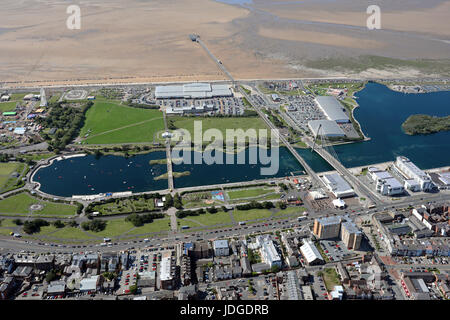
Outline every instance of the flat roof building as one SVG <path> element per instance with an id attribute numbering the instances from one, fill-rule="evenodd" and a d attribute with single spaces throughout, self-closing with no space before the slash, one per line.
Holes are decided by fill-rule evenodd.
<path id="1" fill-rule="evenodd" d="M 155 90 L 155 98 L 158 99 L 184 98 L 189 99 L 200 99 L 204 98 L 225 97 L 230 97 L 233 95 L 228 85 L 219 84 L 199 83 L 189 83 L 191 84 L 175 85 L 161 86 L 157 86 Z"/>
<path id="2" fill-rule="evenodd" d="M 344 137 L 346 136 L 344 132 L 335 121 L 329 120 L 312 120 L 308 122 L 308 126 L 315 137 L 319 133 L 321 137 L 322 136 L 327 137 Z M 319 132 L 319 127 L 320 127 L 320 131 Z"/>
<path id="3" fill-rule="evenodd" d="M 353 222 L 349 221 L 346 221 L 341 224 L 341 238 L 344 243 L 347 247 L 349 249 L 357 250 L 360 248 L 362 237 L 362 233 Z"/>
<path id="4" fill-rule="evenodd" d="M 420 190 L 412 189 L 413 183 L 405 183 L 405 187 L 410 189 L 412 191 L 429 191 L 433 189 L 434 185 L 431 179 L 425 172 L 420 169 L 412 162 L 407 158 L 399 155 L 396 159 L 395 166 L 406 179 L 411 179 L 415 181 L 420 186 Z"/>
<path id="5" fill-rule="evenodd" d="M 340 230 L 341 218 L 337 216 L 331 216 L 333 217 L 316 218 L 314 222 L 314 224 L 313 233 L 320 239 L 325 239 L 338 238 L 340 233 Z"/>
<path id="6" fill-rule="evenodd" d="M 214 252 L 215 256 L 228 256 L 229 254 L 229 248 L 228 241 L 226 240 L 215 240 L 213 244 Z"/>
<path id="7" fill-rule="evenodd" d="M 315 100 L 320 109 L 321 109 L 329 120 L 335 121 L 339 123 L 346 123 L 350 122 L 348 115 L 346 113 L 344 108 L 336 98 L 332 96 L 317 96 Z"/>
<path id="8" fill-rule="evenodd" d="M 332 174 L 328 174 L 323 176 L 323 178 L 322 178 L 330 192 L 332 192 L 336 198 L 341 198 L 354 196 L 355 194 L 354 190 L 351 187 L 338 173 L 334 173 Z"/>

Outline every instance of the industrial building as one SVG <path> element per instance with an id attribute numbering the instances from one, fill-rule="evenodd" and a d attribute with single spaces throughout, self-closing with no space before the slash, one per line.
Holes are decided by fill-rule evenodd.
<path id="1" fill-rule="evenodd" d="M 345 111 L 345 109 L 335 97 L 331 96 L 319 96 L 314 99 L 321 110 L 322 110 L 328 119 L 334 121 L 338 123 L 346 123 L 350 122 L 349 118 Z"/>
<path id="2" fill-rule="evenodd" d="M 320 253 L 316 247 L 310 240 L 306 240 L 302 246 L 301 245 L 300 250 L 308 265 L 315 265 L 322 264 L 325 262 L 322 257 Z"/>
<path id="3" fill-rule="evenodd" d="M 313 233 L 320 239 L 325 239 L 338 238 L 340 233 L 341 218 L 337 216 L 331 216 L 333 217 L 329 217 L 319 218 L 315 219 Z"/>
<path id="4" fill-rule="evenodd" d="M 332 192 L 336 198 L 342 198 L 354 196 L 355 194 L 354 190 L 351 187 L 338 173 L 334 173 L 332 174 L 328 174 L 323 176 L 322 179 L 325 183 L 330 192 Z"/>
<path id="5" fill-rule="evenodd" d="M 384 195 L 392 196 L 402 194 L 404 193 L 404 188 L 402 184 L 395 178 L 389 173 L 381 170 L 375 167 L 369 167 L 368 170 L 369 176 L 373 179 L 376 184 L 376 191 Z"/>
<path id="6" fill-rule="evenodd" d="M 198 114 L 202 114 L 206 112 L 209 112 L 214 110 L 214 106 L 212 105 L 205 105 L 207 104 L 200 106 L 194 106 L 194 105 L 183 107 L 172 107 L 170 106 L 166 108 L 166 114 L 169 115 L 177 115 Z"/>
<path id="7" fill-rule="evenodd" d="M 346 221 L 341 224 L 341 239 L 347 247 L 349 249 L 357 250 L 360 248 L 362 237 L 362 233 L 353 222 L 349 221 Z"/>
<path id="8" fill-rule="evenodd" d="M 200 83 L 190 83 L 192 84 L 175 85 L 161 86 L 157 86 L 155 90 L 155 99 L 174 99 L 178 98 L 193 99 L 212 98 L 221 97 L 232 97 L 233 95 L 229 85 L 218 84 Z"/>
<path id="9" fill-rule="evenodd" d="M 327 137 L 345 137 L 346 135 L 344 132 L 335 121 L 329 120 L 312 120 L 308 122 L 308 126 L 314 136 L 317 136 L 318 132 L 319 131 L 320 136 Z M 319 130 L 319 126 L 320 128 L 320 132 Z"/>
<path id="10" fill-rule="evenodd" d="M 407 158 L 402 156 L 398 156 L 395 163 L 395 167 L 399 173 L 403 175 L 406 179 L 405 184 L 405 188 L 406 188 L 412 191 L 430 191 L 435 187 L 431 179 L 425 172 L 420 169 L 412 162 Z"/>

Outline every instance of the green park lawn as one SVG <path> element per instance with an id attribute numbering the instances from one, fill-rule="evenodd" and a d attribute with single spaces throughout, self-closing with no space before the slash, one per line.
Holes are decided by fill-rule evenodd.
<path id="1" fill-rule="evenodd" d="M 10 175 L 14 172 L 19 168 L 19 163 L 15 162 L 9 162 L 5 163 L 0 163 L 0 190 L 2 189 L 10 178 Z"/>
<path id="2" fill-rule="evenodd" d="M 56 229 L 56 231 L 48 235 L 49 237 L 57 239 L 80 239 L 85 240 L 83 239 L 89 240 L 94 238 L 79 228 L 71 227 L 63 227 L 65 228 Z"/>
<path id="3" fill-rule="evenodd" d="M 5 112 L 10 111 L 14 111 L 17 103 L 16 101 L 11 101 L 7 102 L 4 102 L 0 103 L 0 110 L 2 113 Z"/>
<path id="4" fill-rule="evenodd" d="M 191 216 L 180 219 L 177 219 L 180 227 L 183 226 L 197 227 L 208 226 L 223 224 L 231 224 L 232 222 L 229 213 L 227 212 L 218 211 L 217 213 L 213 214 L 208 213 L 202 214 L 198 216 Z"/>
<path id="5" fill-rule="evenodd" d="M 296 214 L 299 215 L 303 213 L 307 209 L 304 207 L 289 207 L 283 210 L 280 210 L 274 214 L 274 217 L 290 215 Z"/>
<path id="6" fill-rule="evenodd" d="M 267 127 L 261 118 L 257 117 L 234 117 L 230 118 L 208 117 L 184 117 L 176 116 L 168 118 L 168 119 L 173 121 L 174 126 L 179 129 L 183 128 L 190 132 L 192 138 L 193 140 L 194 128 L 194 121 L 202 121 L 202 128 L 203 132 L 209 129 L 214 128 L 220 130 L 225 138 L 226 129 L 243 129 L 245 132 L 249 129 L 254 129 L 258 132 L 259 129 L 267 129 Z M 271 132 L 268 132 L 269 137 Z"/>
<path id="7" fill-rule="evenodd" d="M 97 232 L 93 232 L 89 231 L 89 233 L 95 236 L 100 237 L 116 237 L 121 235 L 127 232 L 133 228 L 134 227 L 132 223 L 130 222 L 125 221 L 125 219 L 118 219 L 116 220 L 111 220 L 107 221 L 107 223 L 106 227 L 103 231 Z"/>
<path id="8" fill-rule="evenodd" d="M 164 218 L 162 219 L 156 219 L 151 223 L 144 224 L 143 226 L 139 227 L 137 227 L 128 232 L 127 231 L 127 235 L 137 235 L 164 231 L 168 231 L 171 229 L 170 226 L 170 219 L 168 218 Z"/>
<path id="9" fill-rule="evenodd" d="M 26 215 L 29 213 L 31 205 L 39 203 L 39 200 L 33 197 L 25 192 L 17 194 L 0 201 L 0 213 L 11 214 Z M 41 204 L 44 206 L 42 210 L 34 211 L 33 214 L 37 216 L 68 216 L 76 214 L 77 206 L 60 203 L 54 203 L 45 201 L 41 201 Z"/>
<path id="10" fill-rule="evenodd" d="M 93 144 L 135 143 L 140 142 L 152 142 L 156 136 L 157 132 L 164 130 L 163 113 L 158 110 L 153 110 L 134 108 L 122 105 L 116 102 L 101 99 L 96 101 L 92 107 L 87 111 L 85 124 L 81 130 L 80 136 L 84 137 L 88 132 L 90 136 L 86 139 L 86 143 Z"/>
<path id="11" fill-rule="evenodd" d="M 227 191 L 230 200 L 240 199 L 245 198 L 253 198 L 262 196 L 271 193 L 275 192 L 275 188 L 255 188 L 251 189 L 243 189 L 239 190 Z"/>
<path id="12" fill-rule="evenodd" d="M 265 218 L 269 218 L 272 214 L 272 211 L 271 211 L 267 209 L 259 209 L 243 210 L 239 210 L 235 209 L 233 213 L 234 220 L 239 222 L 240 221 L 245 221 Z"/>

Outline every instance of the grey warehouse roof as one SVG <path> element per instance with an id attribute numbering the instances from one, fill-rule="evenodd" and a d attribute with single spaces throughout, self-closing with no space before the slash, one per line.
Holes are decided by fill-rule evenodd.
<path id="1" fill-rule="evenodd" d="M 347 114 L 343 111 L 343 107 L 340 103 L 335 97 L 331 96 L 319 96 L 315 98 L 317 103 L 319 106 L 324 112 L 329 120 L 337 121 L 341 122 L 343 121 L 345 122 L 349 122 L 349 118 Z"/>
<path id="2" fill-rule="evenodd" d="M 343 130 L 339 127 L 335 121 L 329 120 L 312 120 L 308 122 L 308 125 L 312 132 L 313 132 L 314 136 L 316 136 L 320 125 L 322 125 L 321 129 L 320 130 L 320 135 L 323 136 L 345 136 L 345 134 Z"/>
<path id="3" fill-rule="evenodd" d="M 210 98 L 217 97 L 232 96 L 232 93 L 228 85 L 217 84 L 201 83 L 189 83 L 191 84 L 175 85 L 161 86 L 157 86 L 155 90 L 155 97 L 160 99 L 167 98 Z"/>

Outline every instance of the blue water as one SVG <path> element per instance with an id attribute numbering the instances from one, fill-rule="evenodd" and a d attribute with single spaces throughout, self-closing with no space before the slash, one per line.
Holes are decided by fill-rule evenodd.
<path id="1" fill-rule="evenodd" d="M 411 136 L 404 133 L 401 128 L 402 123 L 412 114 L 425 114 L 435 116 L 448 116 L 450 112 L 450 91 L 421 94 L 406 94 L 393 91 L 383 85 L 376 83 L 368 83 L 364 89 L 356 94 L 358 103 L 360 107 L 354 111 L 355 118 L 359 121 L 366 136 L 373 140 L 352 144 L 341 145 L 335 147 L 340 161 L 347 167 L 354 167 L 389 161 L 394 161 L 396 156 L 402 155 L 407 157 L 423 169 L 428 169 L 450 165 L 450 131 L 426 135 L 419 135 Z"/>
<path id="2" fill-rule="evenodd" d="M 46 193 L 59 196 L 70 197 L 73 195 L 88 195 L 101 193 L 130 191 L 134 192 L 138 192 L 167 189 L 168 185 L 167 180 L 154 180 L 153 178 L 163 174 L 167 172 L 167 165 L 149 165 L 150 160 L 161 159 L 165 158 L 166 153 L 158 151 L 142 155 L 138 155 L 128 158 L 110 155 L 101 157 L 97 159 L 92 155 L 53 162 L 51 166 L 40 169 L 34 176 L 34 180 L 41 183 L 41 190 Z"/>
<path id="3" fill-rule="evenodd" d="M 279 169 L 277 173 L 269 176 L 261 175 L 261 167 L 268 167 L 271 165 L 267 165 L 255 164 L 249 164 L 249 153 L 252 148 L 248 148 L 244 151 L 246 158 L 246 164 L 237 164 L 237 159 L 238 155 L 234 156 L 234 164 L 213 164 L 209 165 L 205 164 L 197 165 L 192 164 L 190 165 L 182 164 L 173 166 L 173 171 L 179 172 L 190 171 L 190 175 L 174 179 L 175 187 L 178 188 L 205 185 L 209 185 L 227 183 L 264 179 L 274 177 L 281 177 L 290 176 L 292 171 L 295 174 L 300 174 L 304 169 L 284 146 L 279 149 Z"/>
<path id="4" fill-rule="evenodd" d="M 46 193 L 59 196 L 68 197 L 75 195 L 89 195 L 102 193 L 127 191 L 138 192 L 161 190 L 169 188 L 167 179 L 154 180 L 154 178 L 167 172 L 167 165 L 149 165 L 150 160 L 164 159 L 167 153 L 159 151 L 127 158 L 113 155 L 103 156 L 97 159 L 92 155 L 53 162 L 51 166 L 40 169 L 34 176 L 34 180 L 41 183 L 41 190 Z M 271 165 L 249 164 L 249 155 L 250 149 L 245 149 L 246 164 L 236 164 L 238 155 L 234 155 L 235 159 L 235 165 L 221 164 L 206 165 L 208 164 L 189 165 L 185 164 L 173 165 L 173 171 L 177 172 L 190 171 L 191 175 L 177 178 L 174 180 L 176 188 L 247 181 L 276 177 L 290 176 L 292 171 L 295 175 L 302 173 L 304 169 L 289 152 L 286 148 L 279 148 L 279 169 L 276 174 L 270 176 L 262 175 L 260 169 Z"/>

